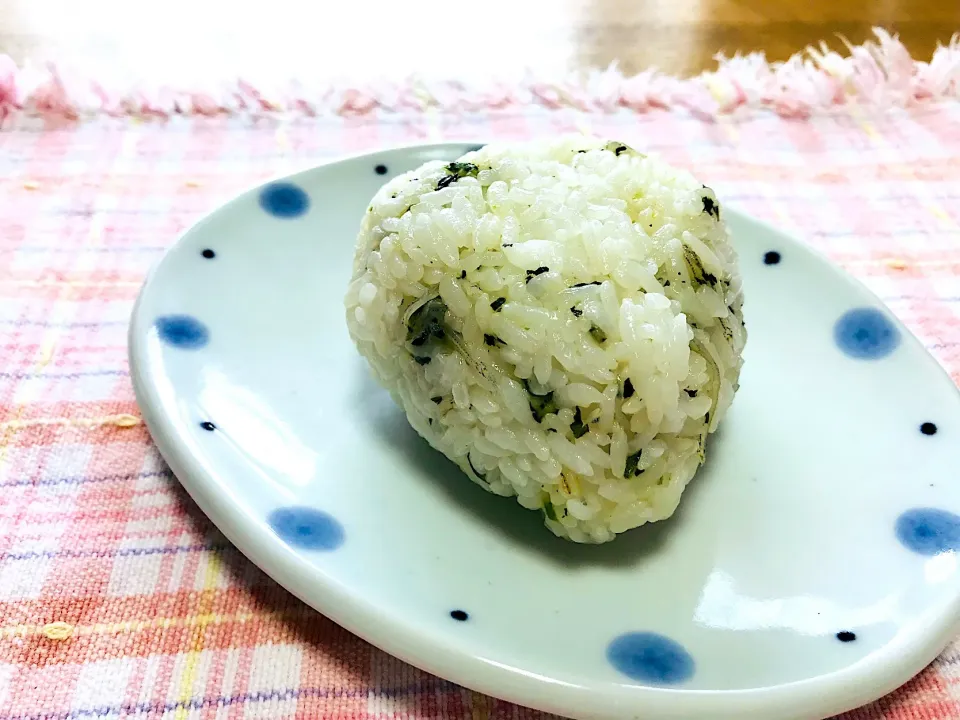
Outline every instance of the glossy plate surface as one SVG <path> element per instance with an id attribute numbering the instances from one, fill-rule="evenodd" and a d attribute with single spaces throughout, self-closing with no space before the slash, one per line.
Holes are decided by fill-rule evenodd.
<path id="1" fill-rule="evenodd" d="M 960 546 L 960 395 L 938 365 L 869 292 L 797 242 L 730 209 L 724 209 L 741 257 L 749 338 L 741 389 L 721 431 L 712 438 L 708 463 L 691 484 L 674 518 L 630 532 L 605 546 L 579 546 L 553 538 L 536 515 L 481 490 L 416 436 L 386 393 L 374 383 L 348 337 L 341 308 L 359 217 L 383 180 L 432 159 L 454 159 L 470 146 L 450 144 L 392 150 L 326 165 L 252 190 L 212 213 L 187 232 L 150 275 L 135 310 L 130 333 L 132 371 L 141 409 L 160 450 L 201 508 L 252 561 L 310 605 L 381 648 L 435 674 L 504 699 L 578 718 L 816 718 L 867 702 L 902 684 L 936 656 L 957 629 L 960 583 L 956 552 Z"/>

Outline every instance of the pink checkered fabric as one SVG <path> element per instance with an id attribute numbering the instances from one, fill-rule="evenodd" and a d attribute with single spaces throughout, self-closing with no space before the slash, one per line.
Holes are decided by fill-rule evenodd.
<path id="1" fill-rule="evenodd" d="M 425 140 L 519 138 L 586 129 L 662 154 L 669 162 L 694 169 L 728 203 L 779 226 L 821 251 L 866 283 L 909 326 L 957 382 L 960 376 L 960 101 L 877 112 L 845 107 L 792 120 L 762 109 L 735 119 L 665 111 L 584 111 L 540 105 L 430 113 L 417 110 L 315 116 L 184 118 L 148 122 L 108 117 L 53 126 L 14 116 L 0 135 L 0 538 L 0 720 L 69 720 L 91 718 L 447 718 L 468 720 L 542 717 L 422 673 L 376 650 L 294 600 L 239 555 L 193 505 L 161 461 L 138 417 L 126 361 L 126 323 L 144 274 L 194 219 L 255 181 L 357 151 Z M 915 680 L 882 701 L 846 715 L 847 720 L 960 718 L 956 644 Z"/>

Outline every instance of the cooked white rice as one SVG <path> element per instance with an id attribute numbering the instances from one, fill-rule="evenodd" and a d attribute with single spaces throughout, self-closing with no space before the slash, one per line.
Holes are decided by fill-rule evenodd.
<path id="1" fill-rule="evenodd" d="M 514 145 L 494 144 L 464 155 L 457 163 L 432 162 L 388 182 L 375 196 L 360 228 L 352 280 L 345 299 L 348 328 L 358 348 L 420 435 L 484 488 L 542 513 L 548 529 L 576 542 L 600 543 L 641 524 L 669 517 L 704 458 L 706 435 L 715 430 L 736 393 L 745 338 L 740 275 L 715 194 L 686 173 L 615 142 L 575 137 Z"/>

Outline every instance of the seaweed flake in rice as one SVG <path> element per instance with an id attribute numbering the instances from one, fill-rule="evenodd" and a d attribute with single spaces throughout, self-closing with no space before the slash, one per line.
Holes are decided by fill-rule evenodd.
<path id="1" fill-rule="evenodd" d="M 737 390 L 746 335 L 743 324 L 741 279 L 717 195 L 690 175 L 617 142 L 574 137 L 518 144 L 491 144 L 451 162 L 430 162 L 387 183 L 374 197 L 358 235 L 353 276 L 345 300 L 348 329 L 356 346 L 422 436 L 484 488 L 540 512 L 547 527 L 560 537 L 583 543 L 607 542 L 626 530 L 670 516 L 705 457 L 707 438 L 722 420 Z"/>

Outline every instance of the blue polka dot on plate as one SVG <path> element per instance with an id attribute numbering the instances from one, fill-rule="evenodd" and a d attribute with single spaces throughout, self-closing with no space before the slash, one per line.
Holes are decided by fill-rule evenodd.
<path id="1" fill-rule="evenodd" d="M 852 358 L 864 360 L 874 360 L 889 356 L 900 344 L 900 332 L 883 312 L 874 308 L 864 307 L 850 310 L 840 317 L 834 327 L 834 339 L 841 351 Z"/>
<path id="2" fill-rule="evenodd" d="M 960 550 L 960 516 L 945 510 L 934 508 L 915 508 L 901 514 L 896 523 L 895 530 L 897 538 L 907 549 L 922 555 L 931 556 L 950 551 Z"/>
<path id="3" fill-rule="evenodd" d="M 680 683 L 689 679 L 693 675 L 695 666 L 693 659 L 679 643 L 659 634 L 647 632 L 634 632 L 620 635 L 611 642 L 607 650 L 607 659 L 618 671 L 633 680 L 644 683 L 669 685 Z"/>
<path id="4" fill-rule="evenodd" d="M 268 523 L 277 535 L 291 545 L 308 550 L 335 550 L 343 544 L 345 538 L 342 525 L 332 516 L 318 509 L 306 507 L 285 507 L 273 511 L 268 518 Z"/>
<path id="5" fill-rule="evenodd" d="M 306 213 L 310 205 L 310 199 L 306 192 L 298 186 L 289 182 L 276 182 L 265 186 L 260 193 L 259 201 L 261 206 L 265 211 L 278 218 L 293 218 L 298 217 Z"/>
<path id="6" fill-rule="evenodd" d="M 161 341 L 171 346 L 182 349 L 193 350 L 203 348 L 209 341 L 209 332 L 205 325 L 192 316 L 179 314 L 159 317 L 155 324 Z"/>

